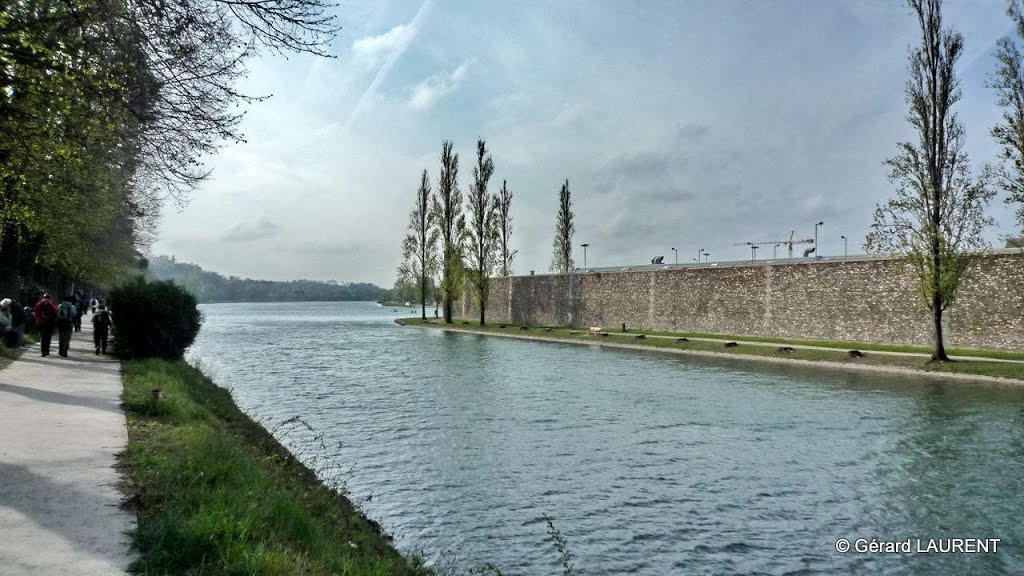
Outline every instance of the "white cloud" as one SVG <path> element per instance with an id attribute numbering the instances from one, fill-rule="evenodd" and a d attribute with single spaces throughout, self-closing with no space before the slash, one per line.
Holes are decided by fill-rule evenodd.
<path id="1" fill-rule="evenodd" d="M 378 56 L 386 50 L 387 54 L 374 79 L 363 93 L 350 114 L 346 124 L 347 129 L 357 120 L 367 103 L 372 100 L 379 86 L 387 77 L 395 63 L 408 48 L 418 33 L 432 5 L 432 0 L 424 0 L 410 23 L 406 25 L 399 25 L 383 35 L 365 38 L 356 42 L 353 46 L 353 51 L 361 50 L 360 54 Z"/>
<path id="2" fill-rule="evenodd" d="M 413 88 L 412 95 L 407 104 L 412 108 L 418 110 L 424 110 L 431 107 L 444 97 L 457 89 L 461 83 L 468 67 L 468 63 L 463 63 L 450 73 L 446 74 L 442 73 L 431 76 L 426 79 Z"/>
<path id="3" fill-rule="evenodd" d="M 352 48 L 353 55 L 358 59 L 371 65 L 376 65 L 385 60 L 394 54 L 402 54 L 415 36 L 416 30 L 407 24 L 401 24 L 380 35 L 362 38 L 354 42 Z"/>

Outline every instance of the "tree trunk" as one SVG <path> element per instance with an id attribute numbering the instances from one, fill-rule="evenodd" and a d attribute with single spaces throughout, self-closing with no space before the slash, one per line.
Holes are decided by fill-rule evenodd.
<path id="1" fill-rule="evenodd" d="M 421 303 L 421 316 L 422 320 L 426 321 L 426 282 L 425 275 L 421 275 L 420 289 Z"/>
<path id="2" fill-rule="evenodd" d="M 452 299 L 450 294 L 443 297 L 443 314 L 445 324 L 452 324 Z M 451 259 L 446 250 L 445 257 L 445 267 L 443 271 L 442 286 L 448 287 L 446 291 L 451 292 L 450 281 L 450 271 L 448 267 Z"/>
<path id="3" fill-rule="evenodd" d="M 3 226 L 3 231 L 0 237 L 0 296 L 20 299 L 21 281 L 19 270 L 20 245 L 18 238 L 16 225 L 10 224 Z"/>
<path id="4" fill-rule="evenodd" d="M 931 311 L 932 313 L 934 339 L 933 352 L 931 359 L 934 361 L 949 361 L 944 346 L 942 326 L 942 304 L 940 295 L 936 294 L 932 297 Z"/>
<path id="5" fill-rule="evenodd" d="M 481 302 L 480 309 L 480 326 L 484 326 L 485 324 L 485 306 Z"/>

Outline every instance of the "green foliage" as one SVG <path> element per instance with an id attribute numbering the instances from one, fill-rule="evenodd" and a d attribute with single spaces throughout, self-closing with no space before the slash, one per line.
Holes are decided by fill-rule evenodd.
<path id="1" fill-rule="evenodd" d="M 369 521 L 343 495 L 322 485 L 314 472 L 302 465 L 264 429 L 243 414 L 233 403 L 230 394 L 184 363 L 159 360 L 126 362 L 123 372 L 130 444 L 121 458 L 131 479 L 131 498 L 140 519 L 133 537 L 139 554 L 131 569 L 142 574 L 205 574 L 412 575 L 429 573 L 403 558 L 392 548 L 378 527 Z M 151 389 L 161 388 L 165 398 L 154 405 L 150 399 Z"/>
<path id="2" fill-rule="evenodd" d="M 481 138 L 477 145 L 477 164 L 474 168 L 474 181 L 470 188 L 469 201 L 469 214 L 470 218 L 468 234 L 469 248 L 467 262 L 467 278 L 470 283 L 474 299 L 480 311 L 480 325 L 484 325 L 486 307 L 489 300 L 489 278 L 493 272 L 498 241 L 497 210 L 498 199 L 488 194 L 488 183 L 494 172 L 494 164 L 486 149 L 486 143 Z"/>
<path id="3" fill-rule="evenodd" d="M 555 235 L 553 243 L 553 260 L 551 266 L 552 271 L 558 273 L 567 273 L 574 268 L 574 262 L 572 258 L 572 239 L 575 231 L 574 216 L 568 180 L 562 185 L 559 195 L 559 209 L 557 214 Z"/>
<path id="4" fill-rule="evenodd" d="M 411 211 L 407 234 L 402 242 L 403 261 L 398 270 L 398 278 L 395 289 L 399 290 L 399 284 L 412 286 L 414 293 L 413 298 L 421 303 L 421 316 L 426 318 L 426 303 L 433 284 L 433 279 L 439 268 L 437 249 L 440 233 L 435 224 L 436 213 L 430 209 L 431 188 L 427 169 L 421 174 L 421 181 L 417 192 L 415 208 Z"/>
<path id="5" fill-rule="evenodd" d="M 997 184 L 1007 195 L 1005 202 L 1016 205 L 1015 215 L 1022 234 L 1024 234 L 1024 58 L 1019 43 L 1024 36 L 1024 9 L 1019 0 L 1011 0 L 1008 4 L 1008 14 L 1015 23 L 1018 38 L 1003 37 L 996 44 L 995 57 L 997 61 L 997 68 L 988 85 L 995 89 L 998 95 L 998 104 L 1003 110 L 1002 121 L 991 129 L 991 135 L 1001 147 L 999 161 L 989 169 Z"/>
<path id="6" fill-rule="evenodd" d="M 194 294 L 199 302 L 278 302 L 301 301 L 377 301 L 382 298 L 385 292 L 381 287 L 368 283 L 343 283 L 300 280 L 282 282 L 223 276 L 215 272 L 206 271 L 197 265 L 179 262 L 164 256 L 156 256 L 149 261 L 147 276 L 155 280 L 171 280 Z"/>
<path id="7" fill-rule="evenodd" d="M 502 187 L 496 199 L 497 211 L 497 223 L 499 243 L 498 260 L 499 258 L 498 273 L 502 276 L 511 276 L 513 272 L 512 264 L 519 250 L 510 250 L 510 240 L 513 228 L 513 220 L 510 209 L 513 193 L 507 188 L 507 181 L 503 181 Z"/>
<path id="8" fill-rule="evenodd" d="M 452 142 L 445 140 L 442 147 L 441 168 L 438 187 L 431 203 L 432 217 L 439 233 L 441 245 L 441 280 L 439 284 L 440 294 L 444 303 L 444 316 L 447 323 L 451 323 L 453 302 L 462 294 L 464 286 L 464 255 L 466 235 L 466 221 L 463 212 L 461 191 L 458 186 L 458 155 L 452 152 Z"/>
<path id="9" fill-rule="evenodd" d="M 909 107 L 908 120 L 919 136 L 918 142 L 900 142 L 898 155 L 886 161 L 891 170 L 889 179 L 897 186 L 896 197 L 876 208 L 872 228 L 866 239 L 865 248 L 870 252 L 903 253 L 917 273 L 919 291 L 932 315 L 935 344 L 933 354 L 935 359 L 946 360 L 942 332 L 942 313 L 953 301 L 966 269 L 966 253 L 986 246 L 981 231 L 993 221 L 985 215 L 985 209 L 993 195 L 986 178 L 975 179 L 971 177 L 969 159 L 963 150 L 965 135 L 963 126 L 952 109 L 961 95 L 955 71 L 957 62 L 963 52 L 963 38 L 959 33 L 942 27 L 941 2 L 934 0 L 908 0 L 921 28 L 921 44 L 911 49 L 909 56 L 911 76 L 907 83 L 906 94 Z"/>
<path id="10" fill-rule="evenodd" d="M 113 326 L 113 349 L 115 354 L 123 358 L 149 358 L 180 359 L 198 334 L 202 321 L 195 297 L 190 292 L 169 281 L 147 282 L 141 276 L 110 291 L 108 301 L 112 310 Z"/>

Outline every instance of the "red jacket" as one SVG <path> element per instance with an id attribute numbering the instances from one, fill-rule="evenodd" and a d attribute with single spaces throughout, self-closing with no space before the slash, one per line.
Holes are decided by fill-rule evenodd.
<path id="1" fill-rule="evenodd" d="M 39 326 L 49 326 L 53 325 L 57 317 L 57 307 L 51 300 L 45 299 L 41 299 L 35 306 L 33 310 L 33 316 L 35 323 Z"/>

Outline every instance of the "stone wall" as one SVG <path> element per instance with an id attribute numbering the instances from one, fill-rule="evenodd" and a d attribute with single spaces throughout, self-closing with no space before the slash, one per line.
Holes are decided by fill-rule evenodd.
<path id="1" fill-rule="evenodd" d="M 929 314 L 916 290 L 913 270 L 903 260 L 870 257 L 853 259 L 775 261 L 768 263 L 647 267 L 637 270 L 492 278 L 488 321 L 548 325 L 620 327 L 623 322 L 629 327 L 657 330 L 882 343 L 930 345 L 931 331 Z M 944 329 L 948 346 L 1024 351 L 1024 251 L 1000 250 L 974 258 L 953 306 L 946 312 Z M 464 318 L 478 318 L 470 298 L 462 298 L 455 313 Z"/>

